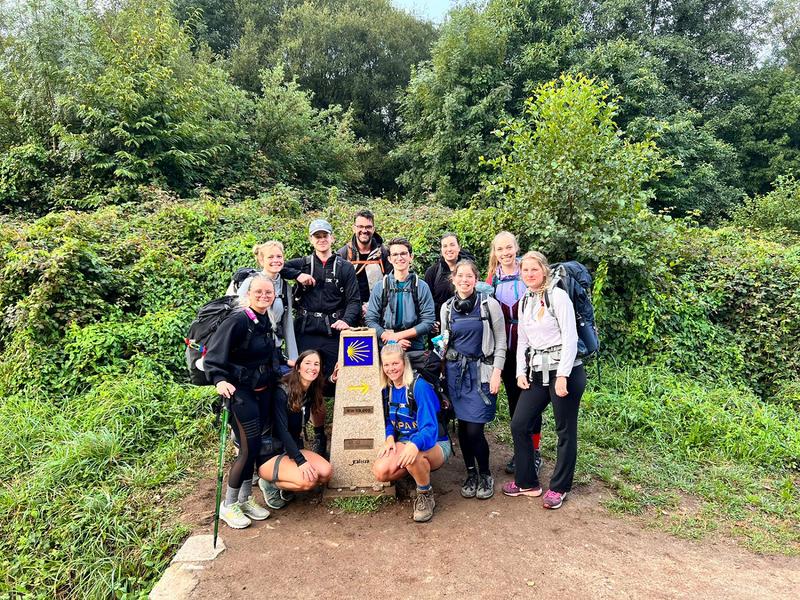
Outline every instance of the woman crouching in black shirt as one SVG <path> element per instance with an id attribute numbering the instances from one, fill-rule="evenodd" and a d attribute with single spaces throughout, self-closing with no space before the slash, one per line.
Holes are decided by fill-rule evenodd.
<path id="1" fill-rule="evenodd" d="M 299 355 L 292 370 L 285 376 L 275 391 L 273 437 L 265 439 L 262 450 L 266 452 L 268 460 L 259 467 L 259 485 L 264 495 L 265 501 L 270 508 L 281 509 L 293 496 L 293 492 L 311 490 L 328 482 L 332 475 L 332 465 L 317 453 L 303 449 L 302 431 L 309 415 L 319 410 L 323 402 L 324 379 L 320 376 L 322 371 L 321 356 L 316 350 L 307 350 Z M 288 435 L 279 435 L 288 430 Z M 283 460 L 287 456 L 292 460 Z"/>

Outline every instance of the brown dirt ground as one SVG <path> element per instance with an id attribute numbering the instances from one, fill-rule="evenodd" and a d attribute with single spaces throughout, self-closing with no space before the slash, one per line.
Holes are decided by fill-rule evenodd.
<path id="1" fill-rule="evenodd" d="M 412 501 L 401 494 L 398 501 L 370 514 L 344 514 L 325 505 L 318 494 L 304 496 L 249 529 L 234 531 L 222 523 L 219 528 L 228 549 L 202 572 L 192 597 L 202 600 L 225 598 L 307 598 L 321 596 L 337 598 L 492 598 L 557 596 L 562 599 L 681 598 L 763 599 L 800 597 L 800 557 L 767 556 L 751 553 L 728 540 L 698 542 L 679 539 L 645 526 L 641 519 L 612 516 L 600 503 L 610 495 L 600 484 L 577 487 L 559 511 L 544 511 L 539 498 L 507 498 L 498 491 L 506 479 L 501 463 L 508 451 L 493 445 L 492 466 L 497 477 L 495 498 L 485 501 L 461 498 L 459 491 L 464 472 L 460 454 L 432 476 L 437 505 L 433 520 L 421 525 L 411 521 Z M 198 533 L 212 532 L 214 484 L 212 477 L 202 480 L 185 502 L 183 519 Z M 550 464 L 543 467 L 543 482 L 548 481 Z"/>

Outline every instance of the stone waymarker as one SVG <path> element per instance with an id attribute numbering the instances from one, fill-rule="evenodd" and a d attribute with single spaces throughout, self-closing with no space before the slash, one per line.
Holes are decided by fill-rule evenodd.
<path id="1" fill-rule="evenodd" d="M 380 365 L 375 329 L 357 328 L 341 332 L 339 352 L 339 368 L 334 407 L 330 458 L 333 468 L 333 477 L 328 486 L 325 496 L 348 496 L 366 494 L 374 495 L 393 493 L 394 489 L 376 481 L 371 470 L 378 451 L 385 441 L 385 430 L 380 375 Z"/>

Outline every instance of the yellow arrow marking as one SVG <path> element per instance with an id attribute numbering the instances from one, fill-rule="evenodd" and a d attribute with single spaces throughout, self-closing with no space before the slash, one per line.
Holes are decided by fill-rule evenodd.
<path id="1" fill-rule="evenodd" d="M 354 385 L 348 386 L 348 390 L 351 391 L 359 391 L 363 394 L 366 394 L 369 390 L 369 385 L 367 384 L 361 384 L 359 385 Z"/>

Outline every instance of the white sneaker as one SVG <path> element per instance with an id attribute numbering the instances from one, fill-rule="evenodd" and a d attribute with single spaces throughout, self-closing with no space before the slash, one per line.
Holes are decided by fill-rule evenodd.
<path id="1" fill-rule="evenodd" d="M 251 520 L 243 513 L 241 505 L 237 503 L 225 506 L 224 501 L 220 507 L 220 518 L 230 527 L 236 529 L 242 529 L 251 525 Z"/>
<path id="2" fill-rule="evenodd" d="M 270 515 L 269 511 L 261 506 L 255 501 L 253 496 L 251 495 L 246 502 L 240 504 L 242 512 L 248 517 L 253 520 L 259 521 L 267 519 Z"/>

